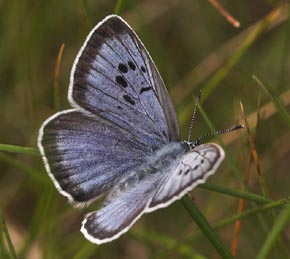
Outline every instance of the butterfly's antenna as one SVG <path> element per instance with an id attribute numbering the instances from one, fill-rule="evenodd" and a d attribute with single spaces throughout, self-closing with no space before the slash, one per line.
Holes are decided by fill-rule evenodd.
<path id="1" fill-rule="evenodd" d="M 191 136 L 191 134 L 192 130 L 196 115 L 198 104 L 201 98 L 202 91 L 200 90 L 198 95 L 196 99 L 193 113 L 191 121 L 189 128 L 188 138 L 188 142 L 190 142 Z"/>
<path id="2" fill-rule="evenodd" d="M 235 126 L 227 129 L 221 130 L 220 130 L 208 133 L 208 134 L 201 136 L 194 142 L 190 145 L 193 148 L 201 144 L 199 143 L 205 138 L 217 135 L 219 135 L 233 131 L 243 128 L 244 128 L 244 125 L 237 125 Z"/>

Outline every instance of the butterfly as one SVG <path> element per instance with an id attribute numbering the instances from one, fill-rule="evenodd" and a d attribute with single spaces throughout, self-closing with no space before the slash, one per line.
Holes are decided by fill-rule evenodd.
<path id="1" fill-rule="evenodd" d="M 82 223 L 81 231 L 89 241 L 98 244 L 112 241 L 124 233 L 144 214 L 167 206 L 179 199 L 199 184 L 204 183 L 209 176 L 215 173 L 225 156 L 223 149 L 218 145 L 213 143 L 201 144 L 197 142 L 181 141 L 177 116 L 165 86 L 149 54 L 136 34 L 120 16 L 110 15 L 103 20 L 90 32 L 75 59 L 71 72 L 68 99 L 73 109 L 61 111 L 48 118 L 42 125 L 39 131 L 38 144 L 47 172 L 59 192 L 66 197 L 73 205 L 81 207 L 86 206 L 101 196 L 106 195 L 101 208 L 86 215 Z"/>

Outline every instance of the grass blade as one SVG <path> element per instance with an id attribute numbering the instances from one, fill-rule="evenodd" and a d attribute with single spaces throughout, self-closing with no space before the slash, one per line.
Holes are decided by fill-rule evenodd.
<path id="1" fill-rule="evenodd" d="M 116 5 L 114 9 L 114 13 L 118 15 L 120 14 L 123 3 L 123 0 L 118 0 Z"/>
<path id="2" fill-rule="evenodd" d="M 268 236 L 257 257 L 257 259 L 264 259 L 268 258 L 270 252 L 276 241 L 277 240 L 278 240 L 282 232 L 290 222 L 290 205 L 288 205 L 280 214 L 276 221 L 276 222 Z"/>
<path id="3" fill-rule="evenodd" d="M 34 148 L 26 147 L 17 146 L 13 145 L 5 144 L 0 144 L 0 151 L 4 151 L 8 152 L 21 154 L 36 155 L 40 155 L 38 150 Z"/>
<path id="4" fill-rule="evenodd" d="M 216 233 L 203 215 L 189 198 L 188 196 L 184 196 L 181 200 L 182 203 L 185 208 L 203 233 L 212 244 L 215 248 L 217 252 L 221 255 L 221 257 L 225 259 L 229 258 L 233 258 L 229 251 L 219 238 Z"/>
<path id="5" fill-rule="evenodd" d="M 4 217 L 1 210 L 0 211 L 0 229 L 2 229 L 4 235 L 9 249 L 10 250 L 10 254 L 11 258 L 15 259 L 17 258 L 14 247 L 11 240 L 8 229 L 7 228 L 4 218 Z"/>
<path id="6" fill-rule="evenodd" d="M 84 0 L 82 1 L 85 15 L 87 22 L 89 28 L 91 29 L 93 26 L 92 18 L 90 14 L 89 9 L 87 2 L 87 0 Z"/>
<path id="7" fill-rule="evenodd" d="M 244 192 L 237 190 L 215 185 L 212 185 L 207 183 L 205 184 L 200 184 L 198 187 L 205 189 L 214 191 L 216 192 L 225 194 L 231 196 L 240 198 L 257 203 L 264 204 L 266 204 L 272 202 L 272 200 L 263 196 L 254 194 L 248 192 Z"/>
<path id="8" fill-rule="evenodd" d="M 253 76 L 254 79 L 258 84 L 268 95 L 271 99 L 275 106 L 278 113 L 289 129 L 290 129 L 290 116 L 284 106 L 279 97 L 276 96 L 269 86 L 267 86 L 260 81 L 256 76 Z"/>

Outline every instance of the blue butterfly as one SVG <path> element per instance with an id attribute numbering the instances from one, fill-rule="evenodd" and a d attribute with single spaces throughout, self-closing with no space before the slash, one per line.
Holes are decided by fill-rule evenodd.
<path id="1" fill-rule="evenodd" d="M 167 206 L 183 196 L 215 172 L 224 158 L 224 151 L 219 145 L 211 143 L 200 145 L 196 142 L 185 141 L 181 142 L 177 117 L 167 91 L 156 67 L 149 54 L 136 34 L 123 19 L 115 15 L 109 15 L 89 33 L 74 62 L 71 73 L 68 98 L 73 109 L 58 112 L 45 121 L 39 131 L 38 144 L 46 169 L 58 191 L 68 199 L 74 206 L 85 206 L 106 193 L 102 208 L 87 215 L 82 223 L 81 231 L 87 239 L 94 243 L 99 244 L 114 240 L 124 233 L 144 214 Z"/>

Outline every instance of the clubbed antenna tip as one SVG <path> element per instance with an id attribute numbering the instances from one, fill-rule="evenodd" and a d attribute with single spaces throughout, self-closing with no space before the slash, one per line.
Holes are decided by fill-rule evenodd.
<path id="1" fill-rule="evenodd" d="M 233 127 L 231 131 L 233 131 L 239 129 L 244 128 L 244 125 L 240 124 L 242 125 L 237 125 Z"/>

